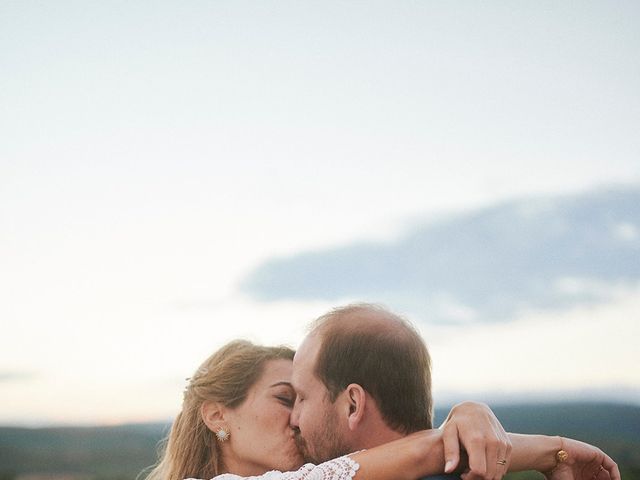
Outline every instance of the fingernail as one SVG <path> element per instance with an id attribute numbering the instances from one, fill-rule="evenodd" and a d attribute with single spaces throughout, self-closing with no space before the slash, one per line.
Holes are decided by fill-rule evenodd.
<path id="1" fill-rule="evenodd" d="M 448 459 L 445 465 L 445 473 L 450 473 L 453 469 L 453 461 Z"/>

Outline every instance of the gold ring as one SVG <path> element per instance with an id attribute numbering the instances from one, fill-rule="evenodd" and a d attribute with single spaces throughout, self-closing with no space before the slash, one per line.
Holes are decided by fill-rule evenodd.
<path id="1" fill-rule="evenodd" d="M 503 466 L 507 464 L 507 463 L 506 459 L 502 460 L 497 461 L 497 464 L 502 465 L 503 465 Z"/>

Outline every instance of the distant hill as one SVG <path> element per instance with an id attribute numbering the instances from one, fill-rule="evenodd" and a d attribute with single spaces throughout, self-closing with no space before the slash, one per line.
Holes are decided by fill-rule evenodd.
<path id="1" fill-rule="evenodd" d="M 133 479 L 145 467 L 155 463 L 157 444 L 168 432 L 169 424 L 159 423 L 117 426 L 40 428 L 37 429 L 6 427 L 0 428 L 0 480 L 10 480 L 24 474 L 46 473 L 51 474 L 71 474 L 71 478 L 120 479 Z"/>
<path id="2" fill-rule="evenodd" d="M 27 479 L 78 479 L 107 480 L 134 479 L 141 470 L 155 462 L 158 442 L 167 434 L 169 425 L 160 423 L 105 427 L 89 427 L 31 428 L 0 427 L 0 480 Z M 595 444 L 611 455 L 623 469 L 625 480 L 640 479 L 640 407 L 635 406 L 608 404 L 556 404 L 552 405 L 523 405 L 494 407 L 494 411 L 507 430 L 525 433 L 539 433 L 568 436 Z M 446 417 L 447 409 L 437 409 L 435 421 L 440 422 Z"/>

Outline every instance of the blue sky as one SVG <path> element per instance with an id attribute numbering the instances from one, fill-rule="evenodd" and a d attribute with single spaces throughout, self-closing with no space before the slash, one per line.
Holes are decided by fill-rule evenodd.
<path id="1" fill-rule="evenodd" d="M 71 2 L 24 2 L 0 3 L 0 293 L 0 423 L 82 423 L 164 419 L 176 413 L 185 377 L 216 347 L 237 336 L 296 345 L 309 321 L 337 304 L 357 300 L 381 301 L 412 318 L 423 332 L 436 361 L 436 398 L 613 397 L 640 403 L 639 359 L 631 339 L 638 338 L 640 303 L 637 262 L 640 102 L 639 5 L 635 3 L 478 2 Z M 457 267 L 433 267 L 441 258 L 423 246 L 436 241 Z M 354 274 L 377 258 L 395 259 L 373 269 L 365 282 Z M 616 203 L 612 192 L 626 192 L 625 201 Z"/>

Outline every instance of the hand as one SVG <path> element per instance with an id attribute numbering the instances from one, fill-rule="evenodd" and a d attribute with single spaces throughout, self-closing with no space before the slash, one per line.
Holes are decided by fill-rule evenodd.
<path id="1" fill-rule="evenodd" d="M 558 464 L 553 470 L 545 473 L 546 478 L 550 480 L 621 480 L 620 473 L 617 464 L 607 455 L 598 448 L 576 440 L 562 438 L 562 449 L 569 454 L 566 461 Z"/>
<path id="2" fill-rule="evenodd" d="M 487 405 L 474 402 L 464 402 L 453 407 L 442 426 L 445 460 L 445 473 L 452 473 L 460 463 L 460 445 L 467 451 L 469 469 L 462 474 L 463 480 L 499 480 L 507 472 L 511 454 L 512 444 L 501 424 Z M 497 462 L 507 461 L 503 466 Z"/>

